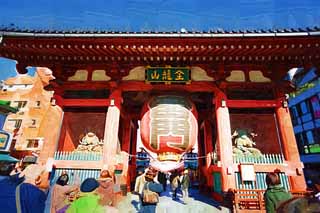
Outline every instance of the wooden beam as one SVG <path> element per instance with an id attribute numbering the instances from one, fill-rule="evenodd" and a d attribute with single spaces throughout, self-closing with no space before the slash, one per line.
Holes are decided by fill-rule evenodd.
<path id="1" fill-rule="evenodd" d="M 274 108 L 280 105 L 280 104 L 278 101 L 274 100 L 226 100 L 226 106 L 230 108 Z"/>
<path id="2" fill-rule="evenodd" d="M 65 107 L 108 107 L 110 104 L 110 99 L 63 99 L 63 101 L 62 106 Z"/>
<path id="3" fill-rule="evenodd" d="M 139 81 L 132 81 L 130 82 L 121 83 L 120 82 L 119 87 L 123 91 L 149 91 L 153 90 L 166 91 L 170 91 L 170 90 L 174 91 L 178 91 L 199 92 L 213 92 L 217 90 L 217 87 L 212 83 L 214 82 L 193 82 L 190 84 L 180 84 L 182 85 L 176 84 L 146 84 L 145 82 Z"/>
<path id="4" fill-rule="evenodd" d="M 54 162 L 54 166 L 57 168 L 63 168 L 68 169 L 66 168 L 79 169 L 87 168 L 94 169 L 101 169 L 103 165 L 102 162 L 103 161 L 82 161 L 64 160 L 55 160 Z"/>

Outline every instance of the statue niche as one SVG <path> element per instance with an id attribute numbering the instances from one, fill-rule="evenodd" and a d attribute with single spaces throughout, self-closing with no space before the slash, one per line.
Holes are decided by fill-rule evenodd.
<path id="1" fill-rule="evenodd" d="M 262 157 L 262 154 L 260 150 L 253 147 L 257 144 L 254 141 L 254 137 L 258 136 L 257 135 L 257 134 L 253 132 L 246 129 L 236 129 L 232 135 L 232 139 L 234 140 L 233 152 L 233 156 L 234 155 L 238 157 L 243 156 L 252 157 L 254 157 L 259 158 L 257 157 Z"/>
<path id="2" fill-rule="evenodd" d="M 102 152 L 103 148 L 103 142 L 102 138 L 100 141 L 99 139 L 96 135 L 95 133 L 89 132 L 79 141 L 79 144 L 77 148 L 76 147 L 76 151 L 87 152 Z"/>

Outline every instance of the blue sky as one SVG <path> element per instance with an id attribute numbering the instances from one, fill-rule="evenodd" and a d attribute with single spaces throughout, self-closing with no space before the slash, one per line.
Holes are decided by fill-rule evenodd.
<path id="1" fill-rule="evenodd" d="M 15 26 L 20 28 L 39 29 L 97 29 L 127 31 L 142 31 L 146 30 L 163 31 L 179 30 L 181 28 L 185 28 L 188 30 L 207 30 L 221 28 L 229 30 L 234 29 L 258 29 L 262 28 L 266 29 L 294 27 L 295 28 L 320 25 L 320 0 L 203 0 L 93 0 L 89 1 L 79 0 L 21 0 L 17 1 L 7 0 L 1 0 L 0 15 L 0 22 L 2 26 Z"/>
<path id="2" fill-rule="evenodd" d="M 21 29 L 45 29 L 68 30 L 99 30 L 132 31 L 179 31 L 182 27 L 189 31 L 205 31 L 219 29 L 231 30 L 258 29 L 295 28 L 302 28 L 319 26 L 320 20 L 320 0 L 209 0 L 94 0 L 89 1 L 79 0 L 21 0 L 17 1 L 9 0 L 0 0 L 0 27 L 13 27 Z M 6 79 L 10 73 L 15 73 L 12 64 L 5 61 L 0 60 L 0 79 Z"/>
<path id="3" fill-rule="evenodd" d="M 10 77 L 13 77 L 17 75 L 16 66 L 16 61 L 0 57 L 0 80 L 4 80 Z M 33 76 L 35 72 L 35 68 L 31 67 L 29 67 L 28 70 L 28 74 L 32 76 Z"/>

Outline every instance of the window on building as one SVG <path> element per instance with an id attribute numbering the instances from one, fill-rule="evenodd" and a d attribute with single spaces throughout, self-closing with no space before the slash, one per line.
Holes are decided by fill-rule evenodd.
<path id="1" fill-rule="evenodd" d="M 320 128 L 315 128 L 317 129 L 310 130 L 300 133 L 296 135 L 296 139 L 298 144 L 299 152 L 302 154 L 309 154 L 320 153 Z"/>
<path id="2" fill-rule="evenodd" d="M 296 107 L 298 117 L 301 117 L 303 115 L 302 112 L 300 104 L 297 104 Z"/>
<path id="3" fill-rule="evenodd" d="M 24 108 L 26 106 L 27 102 L 28 101 L 13 101 L 13 107 L 17 107 L 19 109 Z"/>
<path id="4" fill-rule="evenodd" d="M 36 124 L 36 119 L 32 119 L 31 122 L 31 126 L 35 126 Z"/>
<path id="5" fill-rule="evenodd" d="M 310 105 L 308 101 L 303 101 L 300 103 L 301 111 L 303 115 L 310 112 Z"/>
<path id="6" fill-rule="evenodd" d="M 314 140 L 313 131 L 307 131 L 306 134 L 307 140 L 309 145 L 312 144 L 314 144 Z"/>
<path id="7" fill-rule="evenodd" d="M 309 147 L 310 153 L 320 153 L 320 128 L 317 128 L 312 130 L 312 134 L 313 140 L 311 145 L 309 142 Z"/>
<path id="8" fill-rule="evenodd" d="M 20 128 L 22 123 L 22 119 L 10 119 L 8 120 L 9 124 L 8 126 L 12 127 L 16 129 Z"/>
<path id="9" fill-rule="evenodd" d="M 310 98 L 310 102 L 312 106 L 313 115 L 315 119 L 319 119 L 320 117 L 320 103 L 319 98 L 318 96 L 314 96 Z"/>
<path id="10" fill-rule="evenodd" d="M 294 126 L 298 125 L 299 124 L 298 121 L 299 116 L 298 113 L 297 108 L 296 106 L 292 106 L 290 110 L 291 117 L 293 125 Z"/>
<path id="11" fill-rule="evenodd" d="M 39 146 L 39 140 L 37 139 L 29 139 L 27 140 L 28 144 L 27 142 L 27 148 L 38 148 Z"/>
<path id="12" fill-rule="evenodd" d="M 36 101 L 35 105 L 36 107 L 40 107 L 41 102 L 40 101 Z"/>
<path id="13" fill-rule="evenodd" d="M 300 154 L 304 154 L 305 153 L 304 149 L 305 151 L 305 143 L 303 135 L 303 133 L 299 133 L 295 135 L 296 137 L 296 139 L 299 151 Z"/>

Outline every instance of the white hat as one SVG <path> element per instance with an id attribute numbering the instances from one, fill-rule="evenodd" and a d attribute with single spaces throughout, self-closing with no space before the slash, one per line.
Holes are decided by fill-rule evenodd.
<path id="1" fill-rule="evenodd" d="M 34 180 L 44 172 L 46 171 L 46 167 L 38 164 L 32 164 L 28 166 L 20 173 L 19 177 L 23 177 L 24 176 L 26 180 L 32 180 L 32 181 Z"/>

